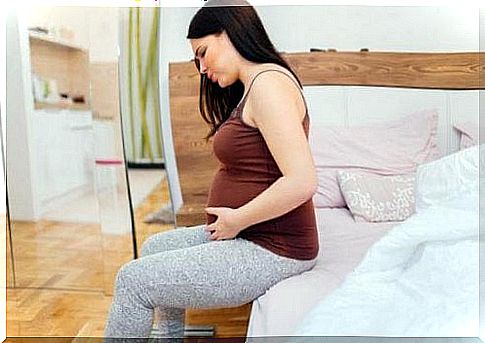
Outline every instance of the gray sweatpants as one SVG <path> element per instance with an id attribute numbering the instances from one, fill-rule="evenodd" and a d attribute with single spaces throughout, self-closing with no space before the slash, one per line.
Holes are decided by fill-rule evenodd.
<path id="1" fill-rule="evenodd" d="M 148 337 L 152 327 L 154 310 L 159 311 L 160 321 L 157 325 L 165 337 L 183 337 L 185 308 L 212 308 L 235 307 L 250 302 L 263 294 L 272 286 L 284 279 L 311 269 L 317 260 L 296 260 L 278 255 L 251 242 L 240 238 L 218 241 L 210 239 L 210 234 L 204 230 L 205 224 L 196 227 L 180 228 L 152 235 L 143 244 L 140 258 L 130 261 L 121 267 L 116 278 L 115 291 L 105 330 L 105 337 Z"/>

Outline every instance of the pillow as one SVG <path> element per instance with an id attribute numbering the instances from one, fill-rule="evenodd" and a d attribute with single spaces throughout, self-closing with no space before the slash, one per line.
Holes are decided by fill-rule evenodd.
<path id="1" fill-rule="evenodd" d="M 345 171 L 338 171 L 338 179 L 343 196 L 350 211 L 356 221 L 380 222 L 389 221 L 402 221 L 406 219 L 415 212 L 415 173 L 391 176 L 383 176 L 366 173 L 362 173 Z"/>
<path id="2" fill-rule="evenodd" d="M 470 121 L 460 122 L 453 125 L 454 129 L 458 131 L 460 135 L 460 150 L 468 148 L 474 145 L 478 144 L 478 125 Z"/>
<path id="3" fill-rule="evenodd" d="M 309 137 L 309 141 L 318 176 L 318 186 L 317 191 L 313 198 L 314 206 L 319 208 L 326 207 L 345 207 L 345 202 L 338 184 L 337 175 L 337 170 L 365 171 L 381 175 L 397 175 L 415 172 L 417 165 L 439 158 L 440 154 L 437 144 L 437 134 L 438 112 L 434 110 L 422 110 L 399 119 L 383 123 L 376 123 L 371 126 L 337 127 L 326 126 L 319 123 L 312 123 Z"/>
<path id="4" fill-rule="evenodd" d="M 438 160 L 421 165 L 417 168 L 416 177 L 416 210 L 418 211 L 432 205 L 438 205 L 451 199 L 454 197 L 473 192 L 478 192 L 479 176 L 479 146 L 477 145 L 471 147 L 446 156 Z"/>

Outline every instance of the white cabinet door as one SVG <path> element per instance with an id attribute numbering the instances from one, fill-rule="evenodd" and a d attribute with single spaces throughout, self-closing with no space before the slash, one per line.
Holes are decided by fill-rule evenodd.
<path id="1" fill-rule="evenodd" d="M 33 114 L 33 121 L 32 130 L 34 139 L 33 152 L 35 162 L 35 173 L 38 186 L 40 203 L 45 203 L 53 199 L 67 195 L 72 191 L 87 186 L 92 187 L 94 171 L 94 137 L 92 123 L 92 114 L 88 111 L 75 111 L 61 110 L 57 111 L 37 110 Z"/>

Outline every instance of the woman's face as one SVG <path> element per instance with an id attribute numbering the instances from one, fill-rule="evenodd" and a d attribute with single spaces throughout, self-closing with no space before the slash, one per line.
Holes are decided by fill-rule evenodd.
<path id="1" fill-rule="evenodd" d="M 238 80 L 239 76 L 239 72 L 237 67 L 240 56 L 230 41 L 226 33 L 222 32 L 223 33 L 209 35 L 196 39 L 190 39 L 190 41 L 196 62 L 199 64 L 199 72 L 208 76 L 206 77 L 213 82 L 217 82 L 221 88 L 229 86 Z"/>

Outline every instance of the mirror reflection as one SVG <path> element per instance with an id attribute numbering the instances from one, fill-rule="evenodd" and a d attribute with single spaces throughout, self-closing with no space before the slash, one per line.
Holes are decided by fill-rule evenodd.
<path id="1" fill-rule="evenodd" d="M 136 234 L 137 251 L 140 251 L 141 245 L 146 238 L 154 233 L 173 228 L 174 218 L 168 187 L 163 150 L 163 144 L 160 113 L 161 105 L 159 86 L 159 40 L 160 12 L 158 8 L 120 8 L 120 82 L 122 130 L 131 199 L 134 215 L 134 223 Z"/>
<path id="2" fill-rule="evenodd" d="M 22 289 L 96 291 L 109 298 L 112 294 L 115 276 L 120 266 L 136 257 L 144 240 L 153 233 L 173 228 L 174 218 L 165 169 L 161 129 L 158 70 L 159 11 L 152 8 L 52 7 L 43 6 L 16 12 L 8 18 L 8 86 L 22 91 L 8 94 L 9 112 L 8 130 L 9 136 L 7 169 L 10 216 L 7 234 L 9 262 L 7 280 L 10 291 L 10 310 L 15 312 L 22 297 Z M 34 328 L 26 331 L 19 326 L 8 335 L 38 335 Z M 104 315 L 109 300 L 103 301 L 98 310 Z M 67 335 L 59 328 L 54 330 L 51 335 Z M 99 326 L 92 335 L 103 333 Z"/>
<path id="3" fill-rule="evenodd" d="M 8 88 L 20 91 L 8 93 L 8 133 L 7 190 L 10 207 L 7 229 L 9 265 L 7 278 L 8 336 L 99 336 L 103 333 L 105 318 L 113 292 L 114 280 L 121 265 L 137 257 L 144 240 L 155 233 L 174 228 L 174 213 L 166 170 L 160 113 L 169 102 L 160 100 L 159 9 L 151 8 L 51 7 L 36 7 L 14 12 L 8 19 Z M 73 313 L 77 315 L 67 324 L 58 313 Z M 16 316 L 23 311 L 30 313 L 38 319 L 33 326 L 29 316 Z M 32 297 L 43 300 L 31 304 Z"/>
<path id="4" fill-rule="evenodd" d="M 19 12 L 10 21 L 11 40 L 9 47 L 8 64 L 23 71 L 27 79 L 12 76 L 9 80 L 14 88 L 25 89 L 25 93 L 9 94 L 9 104 L 16 102 L 18 106 L 12 106 L 8 132 L 16 132 L 8 137 L 8 184 L 11 216 L 11 237 L 15 287 L 33 287 L 43 289 L 69 289 L 100 290 L 110 295 L 115 273 L 121 264 L 133 258 L 135 253 L 121 134 L 118 64 L 119 17 L 117 8 L 59 7 L 40 7 Z"/>

